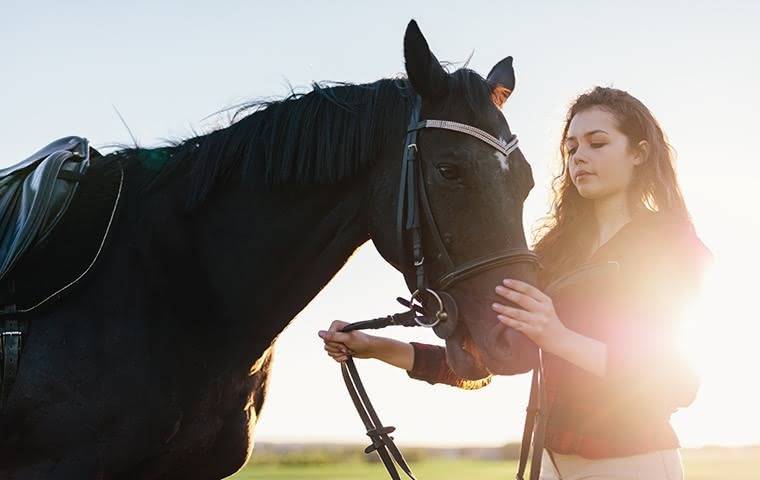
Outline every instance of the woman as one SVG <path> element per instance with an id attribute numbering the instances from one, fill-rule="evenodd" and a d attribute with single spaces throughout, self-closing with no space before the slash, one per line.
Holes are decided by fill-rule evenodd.
<path id="1" fill-rule="evenodd" d="M 698 388 L 698 379 L 677 351 L 676 334 L 680 309 L 698 290 L 703 271 L 712 256 L 694 233 L 674 172 L 671 150 L 657 121 L 642 103 L 622 90 L 598 87 L 576 98 L 567 115 L 561 143 L 563 170 L 553 181 L 555 195 L 551 212 L 534 248 L 543 265 L 536 287 L 509 278 L 495 288 L 497 294 L 523 308 L 517 309 L 496 302 L 492 308 L 500 321 L 530 337 L 542 351 L 548 411 L 541 479 L 683 479 L 679 440 L 668 421 L 674 409 L 691 405 Z M 346 323 L 334 321 L 328 332 L 319 331 L 329 355 L 340 363 L 350 355 L 359 358 L 375 358 L 406 370 L 409 377 L 471 389 L 473 384 L 457 377 L 446 364 L 444 347 L 411 342 L 407 343 L 359 332 L 343 333 L 335 332 Z"/>

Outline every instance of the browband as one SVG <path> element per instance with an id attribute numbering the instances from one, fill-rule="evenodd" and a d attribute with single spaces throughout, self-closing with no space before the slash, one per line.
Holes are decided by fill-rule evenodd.
<path id="1" fill-rule="evenodd" d="M 518 147 L 518 143 L 517 136 L 513 134 L 509 142 L 506 142 L 493 136 L 486 132 L 473 126 L 456 122 L 444 120 L 424 120 L 417 123 L 417 125 L 409 130 L 419 130 L 425 128 L 436 128 L 456 131 L 470 135 L 482 141 L 507 156 Z"/>

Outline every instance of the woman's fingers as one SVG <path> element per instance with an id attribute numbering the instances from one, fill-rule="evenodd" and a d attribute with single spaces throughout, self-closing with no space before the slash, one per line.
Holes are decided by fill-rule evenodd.
<path id="1" fill-rule="evenodd" d="M 351 338 L 349 333 L 345 333 L 337 331 L 349 324 L 343 321 L 335 320 L 331 324 L 328 330 L 319 330 L 317 335 L 326 342 L 343 343 L 348 342 Z"/>
<path id="2" fill-rule="evenodd" d="M 325 343 L 324 349 L 327 351 L 330 356 L 334 358 L 339 357 L 345 357 L 350 355 L 353 356 L 354 352 L 350 349 L 341 344 Z"/>
<path id="3" fill-rule="evenodd" d="M 531 311 L 538 311 L 542 306 L 540 302 L 528 295 L 502 286 L 495 287 L 495 292 L 500 296 L 512 302 L 526 310 Z"/>
<path id="4" fill-rule="evenodd" d="M 331 324 L 328 330 L 334 332 L 338 331 L 345 326 L 349 324 L 346 322 L 338 320 L 334 320 Z"/>
<path id="5" fill-rule="evenodd" d="M 529 327 L 529 323 L 521 322 L 512 318 L 502 315 L 497 315 L 497 318 L 504 324 L 517 330 L 522 332 L 526 332 Z"/>
<path id="6" fill-rule="evenodd" d="M 338 362 L 345 362 L 348 358 L 348 356 L 342 353 L 336 354 L 329 353 L 329 356 L 334 360 Z"/>
<path id="7" fill-rule="evenodd" d="M 502 284 L 510 289 L 515 290 L 528 296 L 533 298 L 539 302 L 543 303 L 550 299 L 547 295 L 537 288 L 527 283 L 514 279 L 503 279 Z"/>
<path id="8" fill-rule="evenodd" d="M 326 344 L 324 348 L 327 351 L 331 353 L 350 355 L 354 355 L 354 351 L 350 349 L 341 344 L 335 345 L 328 345 Z"/>
<path id="9" fill-rule="evenodd" d="M 524 322 L 529 322 L 533 319 L 533 315 L 528 311 L 503 305 L 498 303 L 495 303 L 491 305 L 493 310 L 498 313 L 512 318 Z"/>
<path id="10" fill-rule="evenodd" d="M 328 346 L 337 351 L 344 352 L 342 353 L 347 353 L 351 352 L 351 349 L 349 348 L 344 344 L 337 342 L 325 342 L 325 347 L 326 351 Z"/>
<path id="11" fill-rule="evenodd" d="M 324 347 L 330 357 L 339 362 L 344 362 L 348 360 L 349 356 L 354 356 L 356 353 L 345 344 L 355 340 L 350 334 L 337 331 L 349 323 L 337 320 L 332 322 L 328 330 L 320 330 L 318 333 L 319 337 L 322 338 L 325 344 Z"/>
<path id="12" fill-rule="evenodd" d="M 341 343 L 344 343 L 350 341 L 349 333 L 345 333 L 332 331 L 328 331 L 320 330 L 318 333 L 319 337 L 326 341 Z"/>

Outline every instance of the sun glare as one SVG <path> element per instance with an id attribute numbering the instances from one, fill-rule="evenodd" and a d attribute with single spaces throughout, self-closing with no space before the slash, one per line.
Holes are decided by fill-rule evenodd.
<path id="1" fill-rule="evenodd" d="M 714 250 L 716 260 L 705 273 L 704 281 L 700 294 L 683 309 L 679 334 L 679 348 L 700 375 L 700 389 L 693 405 L 677 414 L 674 419 L 677 430 L 687 445 L 697 446 L 706 443 L 736 444 L 753 443 L 751 422 L 757 423 L 757 417 L 747 414 L 753 410 L 753 403 L 760 395 L 760 387 L 745 373 L 753 367 L 751 357 L 756 354 L 755 340 L 760 337 L 760 324 L 752 320 L 751 292 L 743 291 L 750 283 L 737 281 L 744 277 L 747 265 L 732 261 L 732 251 L 720 258 Z"/>

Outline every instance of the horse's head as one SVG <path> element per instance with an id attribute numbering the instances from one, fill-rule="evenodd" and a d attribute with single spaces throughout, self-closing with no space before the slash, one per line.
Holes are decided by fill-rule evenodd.
<path id="1" fill-rule="evenodd" d="M 444 301 L 453 298 L 458 314 L 443 321 L 436 327 L 436 334 L 446 339 L 448 363 L 456 373 L 465 378 L 482 378 L 489 374 L 511 374 L 529 370 L 535 357 L 535 345 L 523 335 L 500 324 L 490 306 L 497 298 L 493 289 L 504 278 L 515 278 L 531 283 L 535 281 L 535 264 L 529 256 L 517 255 L 504 258 L 502 254 L 527 249 L 522 220 L 523 202 L 534 184 L 530 167 L 519 149 L 508 148 L 506 154 L 473 135 L 445 129 L 426 128 L 419 131 L 416 142 L 423 183 L 420 216 L 425 272 L 431 289 L 444 291 Z M 507 145 L 515 138 L 499 108 L 514 88 L 515 80 L 511 56 L 496 63 L 486 79 L 467 68 L 447 73 L 430 50 L 416 23 L 411 21 L 403 42 L 408 81 L 421 98 L 421 120 L 443 120 L 474 126 Z M 404 274 L 411 291 L 417 289 L 412 253 L 412 240 L 407 233 L 400 243 L 391 225 L 397 226 L 399 172 L 402 161 L 398 145 L 381 161 L 387 168 L 380 168 L 372 200 L 372 237 L 380 253 Z M 422 296 L 426 306 L 435 312 L 438 301 L 430 294 Z M 502 259 L 494 262 L 484 261 L 490 258 Z"/>

